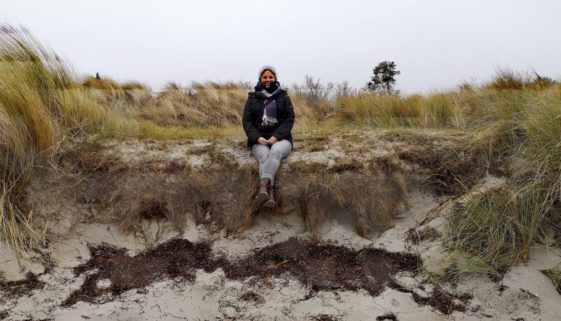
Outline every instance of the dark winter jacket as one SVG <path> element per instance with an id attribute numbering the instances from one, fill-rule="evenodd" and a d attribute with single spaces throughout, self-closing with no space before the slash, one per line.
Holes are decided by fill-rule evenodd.
<path id="1" fill-rule="evenodd" d="M 243 126 L 248 138 L 247 143 L 250 148 L 255 144 L 260 136 L 266 139 L 275 136 L 279 141 L 285 139 L 292 143 L 292 139 L 291 130 L 293 126 L 295 117 L 291 100 L 285 90 L 281 89 L 278 93 L 271 97 L 267 98 L 259 92 L 249 92 L 248 99 L 245 105 L 243 115 Z M 277 111 L 277 117 L 278 123 L 273 126 L 263 126 L 262 121 L 264 110 L 265 99 L 276 99 Z"/>

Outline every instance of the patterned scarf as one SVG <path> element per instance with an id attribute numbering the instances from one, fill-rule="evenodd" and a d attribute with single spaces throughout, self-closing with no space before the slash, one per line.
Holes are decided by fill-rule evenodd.
<path id="1" fill-rule="evenodd" d="M 258 93 L 265 97 L 264 104 L 264 111 L 261 125 L 265 127 L 272 126 L 276 125 L 278 123 L 277 116 L 277 107 L 276 100 L 271 98 L 278 93 L 281 89 L 280 83 L 276 82 L 269 85 L 264 85 L 258 84 L 255 88 Z"/>
<path id="2" fill-rule="evenodd" d="M 270 98 L 276 94 L 281 90 L 281 86 L 279 82 L 275 82 L 268 85 L 264 85 L 260 83 L 259 84 L 255 86 L 255 91 L 261 95 L 266 98 Z"/>
<path id="3" fill-rule="evenodd" d="M 262 119 L 262 126 L 273 126 L 277 124 L 278 123 L 277 116 L 277 107 L 276 100 L 272 99 L 274 100 L 265 100 L 264 111 Z"/>

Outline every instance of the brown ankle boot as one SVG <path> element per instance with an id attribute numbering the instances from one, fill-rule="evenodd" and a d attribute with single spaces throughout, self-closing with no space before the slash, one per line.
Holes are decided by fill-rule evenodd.
<path id="1" fill-rule="evenodd" d="M 275 197 L 274 193 L 274 189 L 272 185 L 271 184 L 268 188 L 268 199 L 264 204 L 265 207 L 270 208 L 274 208 L 276 205 Z"/>
<path id="2" fill-rule="evenodd" d="M 269 195 L 268 190 L 271 184 L 271 180 L 267 178 L 265 178 L 260 180 L 259 185 L 259 189 L 257 194 L 255 198 L 255 205 L 260 208 L 263 204 L 269 200 Z"/>

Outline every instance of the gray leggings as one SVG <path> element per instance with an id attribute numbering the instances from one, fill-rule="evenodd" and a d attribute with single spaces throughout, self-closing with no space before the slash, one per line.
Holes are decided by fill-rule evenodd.
<path id="1" fill-rule="evenodd" d="M 267 145 L 255 144 L 252 148 L 252 152 L 259 162 L 259 175 L 260 179 L 267 178 L 271 179 L 271 186 L 274 182 L 274 179 L 280 165 L 281 159 L 286 157 L 290 152 L 292 148 L 292 144 L 287 140 L 282 140 L 275 143 L 271 146 Z"/>

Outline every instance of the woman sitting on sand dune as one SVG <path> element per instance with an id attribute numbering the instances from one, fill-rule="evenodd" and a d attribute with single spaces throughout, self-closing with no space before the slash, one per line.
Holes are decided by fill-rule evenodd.
<path id="1" fill-rule="evenodd" d="M 258 83 L 255 87 L 255 91 L 248 94 L 248 99 L 245 105 L 243 116 L 243 126 L 248 139 L 248 145 L 259 162 L 259 190 L 255 200 L 257 208 L 276 206 L 273 191 L 274 180 L 282 159 L 286 157 L 292 149 L 292 139 L 291 130 L 293 126 L 295 117 L 291 100 L 285 90 L 280 87 L 275 69 L 269 65 L 260 69 Z"/>

